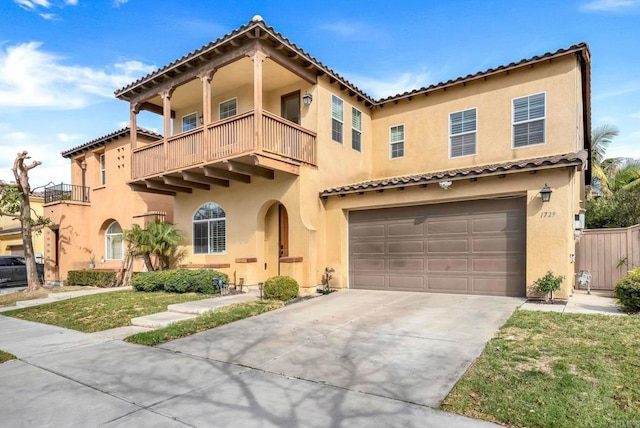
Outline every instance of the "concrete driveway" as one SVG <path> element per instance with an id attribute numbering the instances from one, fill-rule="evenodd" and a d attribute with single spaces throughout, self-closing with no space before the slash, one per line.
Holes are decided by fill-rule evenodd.
<path id="1" fill-rule="evenodd" d="M 522 300 L 512 298 L 362 291 L 349 290 L 331 294 L 153 348 L 125 343 L 96 334 L 86 334 L 51 326 L 0 316 L 0 349 L 15 354 L 20 360 L 0 364 L 2 425 L 14 427 L 181 427 L 240 426 L 245 427 L 328 426 L 478 427 L 495 425 L 439 411 L 434 409 L 481 350 L 486 342 Z"/>
<path id="2" fill-rule="evenodd" d="M 271 373 L 339 387 L 354 391 L 432 407 L 437 407 L 481 351 L 487 342 L 524 299 L 504 297 L 378 291 L 346 290 L 255 318 L 242 321 L 163 345 L 166 349 L 212 360 L 238 364 Z"/>

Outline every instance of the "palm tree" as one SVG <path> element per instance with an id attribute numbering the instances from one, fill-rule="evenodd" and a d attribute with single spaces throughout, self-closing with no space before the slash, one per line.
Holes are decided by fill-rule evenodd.
<path id="1" fill-rule="evenodd" d="M 621 158 L 606 159 L 605 154 L 614 137 L 619 136 L 619 129 L 614 125 L 605 124 L 598 127 L 592 131 L 591 156 L 592 178 L 592 186 L 598 193 L 607 193 L 609 190 L 609 178 L 612 172 L 616 170 L 621 161 Z"/>
<path id="2" fill-rule="evenodd" d="M 146 229 L 149 235 L 150 247 L 150 253 L 157 258 L 159 270 L 169 269 L 171 264 L 172 256 L 176 255 L 176 250 L 183 238 L 181 234 L 173 224 L 156 221 L 148 224 Z"/>
<path id="3" fill-rule="evenodd" d="M 150 237 L 148 231 L 137 224 L 133 224 L 132 228 L 124 232 L 124 239 L 128 244 L 128 252 L 134 257 L 142 257 L 148 272 L 155 270 L 151 258 L 152 249 Z"/>

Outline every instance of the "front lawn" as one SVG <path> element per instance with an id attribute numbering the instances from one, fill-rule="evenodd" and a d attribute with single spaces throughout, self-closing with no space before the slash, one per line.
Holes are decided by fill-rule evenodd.
<path id="1" fill-rule="evenodd" d="M 180 294 L 163 292 L 139 292 L 128 290 L 110 292 L 78 297 L 53 303 L 5 312 L 3 315 L 67 328 L 89 333 L 129 325 L 132 318 L 166 311 L 168 305 L 214 297 L 216 296 L 193 293 Z"/>
<path id="2" fill-rule="evenodd" d="M 518 310 L 507 322 L 442 403 L 443 410 L 516 427 L 583 427 L 632 426 L 627 424 L 640 424 L 640 317 L 570 314 Z"/>
<path id="3" fill-rule="evenodd" d="M 153 346 L 210 329 L 276 309 L 281 308 L 284 304 L 283 302 L 274 300 L 261 300 L 257 301 L 240 303 L 223 307 L 212 312 L 208 312 L 193 319 L 175 323 L 163 328 L 147 332 L 140 333 L 127 337 L 125 341 L 149 346 Z"/>
<path id="4" fill-rule="evenodd" d="M 0 364 L 1 364 L 7 361 L 12 360 L 16 358 L 15 356 L 11 354 L 0 350 Z"/>
<path id="5" fill-rule="evenodd" d="M 21 301 L 30 300 L 48 297 L 50 293 L 58 293 L 72 291 L 96 289 L 98 287 L 82 286 L 62 286 L 64 287 L 44 288 L 44 287 L 34 292 L 28 292 L 20 291 L 8 294 L 0 295 L 0 307 L 15 306 L 17 301 Z"/>

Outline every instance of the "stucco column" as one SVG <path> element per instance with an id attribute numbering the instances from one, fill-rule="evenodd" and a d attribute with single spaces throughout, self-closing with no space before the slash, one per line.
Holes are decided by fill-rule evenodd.
<path id="1" fill-rule="evenodd" d="M 137 115 L 140 109 L 140 103 L 133 103 L 130 107 L 130 147 L 130 170 L 131 178 L 137 178 L 137 173 L 134 169 L 134 153 L 137 146 Z"/>
<path id="2" fill-rule="evenodd" d="M 168 167 L 168 139 L 171 135 L 171 105 L 170 100 L 173 92 L 175 88 L 171 88 L 160 93 L 160 95 L 163 100 L 163 118 L 164 128 L 163 126 L 164 138 L 163 150 L 164 158 L 164 169 L 166 170 Z"/>
<path id="3" fill-rule="evenodd" d="M 263 102 L 262 68 L 263 62 L 267 57 L 265 53 L 258 49 L 254 53 L 252 57 L 254 65 L 253 75 L 254 79 L 254 134 L 255 140 L 254 144 L 258 152 L 262 151 L 263 145 L 263 128 L 262 124 Z"/>
<path id="4" fill-rule="evenodd" d="M 204 160 L 207 160 L 209 156 L 210 136 L 208 127 L 211 123 L 211 82 L 216 69 L 201 73 L 199 76 L 202 82 L 202 96 L 203 112 L 202 110 L 203 118 L 203 156 Z"/>

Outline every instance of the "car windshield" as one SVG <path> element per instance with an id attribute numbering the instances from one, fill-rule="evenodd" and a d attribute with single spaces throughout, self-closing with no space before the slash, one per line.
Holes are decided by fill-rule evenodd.
<path id="1" fill-rule="evenodd" d="M 13 259 L 13 263 L 11 263 L 15 266 L 16 265 L 24 265 L 26 264 L 25 259 L 20 257 L 17 257 Z"/>

